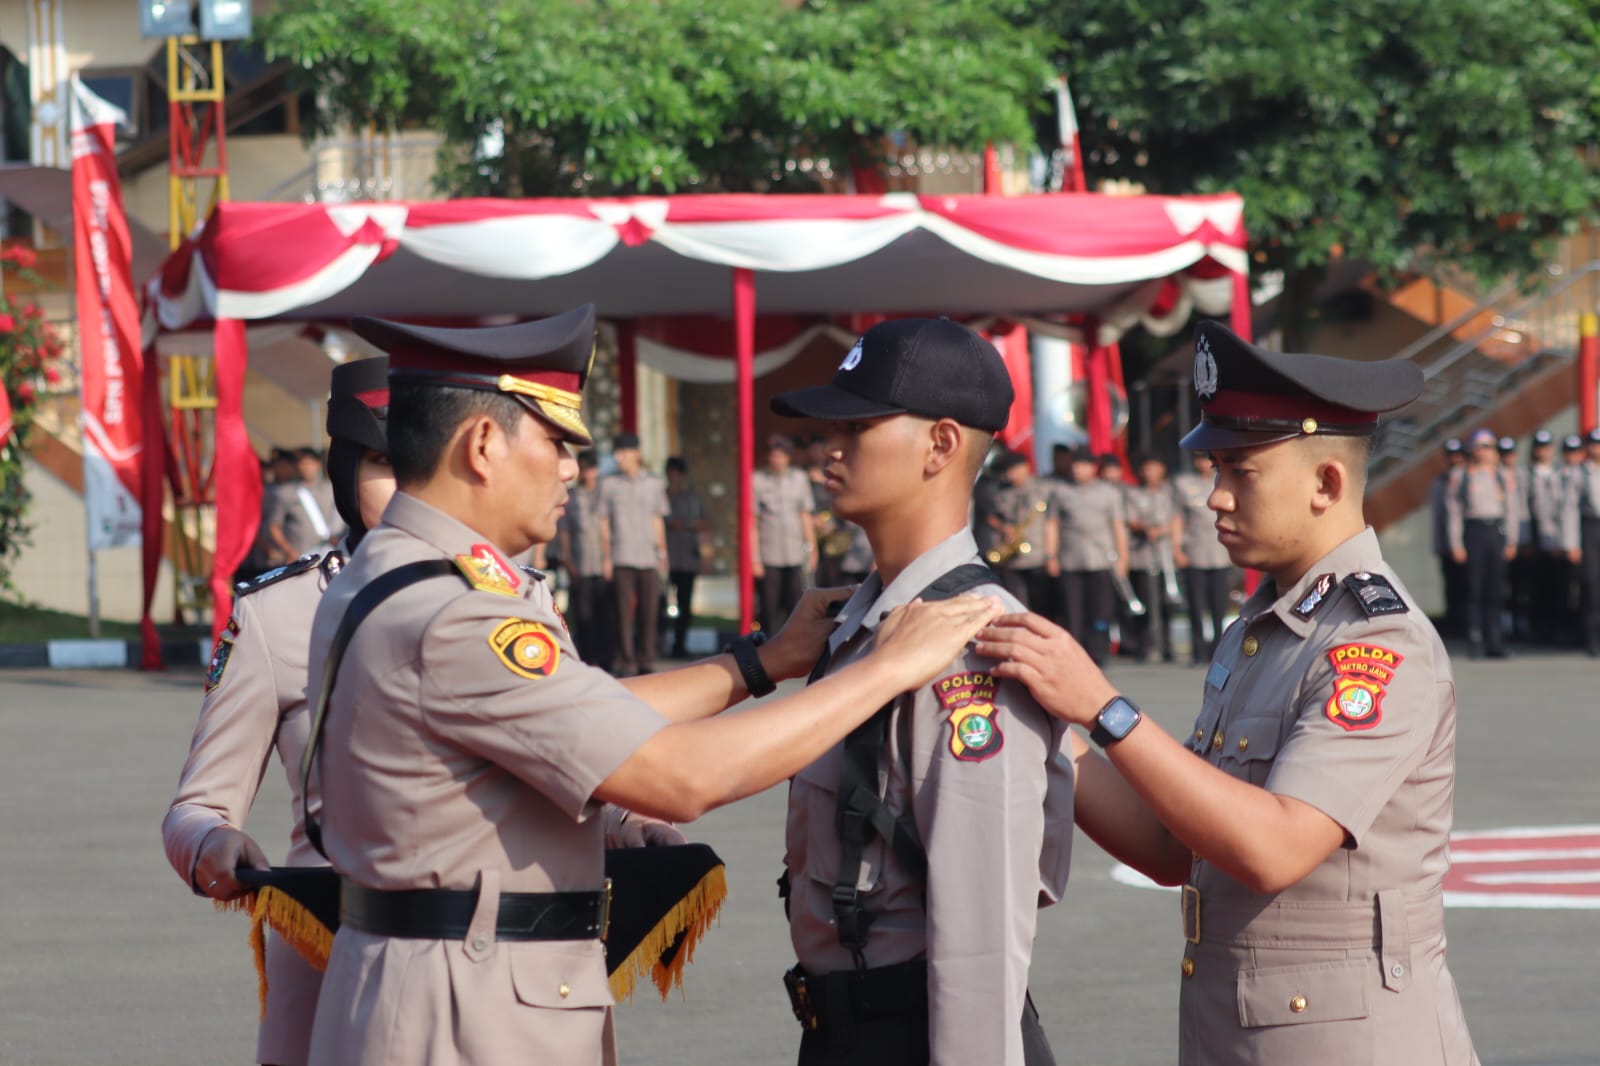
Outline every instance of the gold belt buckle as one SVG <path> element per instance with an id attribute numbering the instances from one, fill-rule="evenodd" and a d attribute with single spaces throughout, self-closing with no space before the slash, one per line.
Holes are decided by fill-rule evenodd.
<path id="1" fill-rule="evenodd" d="M 612 879 L 606 878 L 604 883 L 599 925 L 600 925 L 600 940 L 605 941 L 608 935 L 609 929 L 610 913 L 612 901 Z"/>
<path id="2" fill-rule="evenodd" d="M 1194 945 L 1199 945 L 1201 941 L 1200 893 L 1197 887 L 1191 884 L 1184 884 L 1181 890 L 1181 905 L 1184 937 L 1187 942 Z"/>

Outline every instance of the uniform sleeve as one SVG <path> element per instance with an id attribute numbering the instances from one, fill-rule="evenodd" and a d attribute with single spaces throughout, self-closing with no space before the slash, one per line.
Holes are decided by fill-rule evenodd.
<path id="1" fill-rule="evenodd" d="M 541 617 L 528 602 L 478 591 L 459 597 L 430 622 L 422 643 L 421 704 L 428 727 L 527 782 L 575 819 L 581 819 L 596 787 L 668 722 L 607 674 L 580 661 L 555 617 Z"/>
<path id="2" fill-rule="evenodd" d="M 1333 818 L 1357 844 L 1401 783 L 1420 765 L 1438 728 L 1445 700 L 1451 698 L 1451 681 L 1440 677 L 1433 646 L 1408 614 L 1384 616 L 1336 631 L 1339 639 L 1329 642 L 1301 687 L 1295 721 L 1264 786 L 1271 792 L 1300 799 Z"/>
<path id="3" fill-rule="evenodd" d="M 671 508 L 664 483 L 656 479 L 654 483 L 654 493 L 655 497 L 652 507 L 652 514 L 664 518 L 670 514 Z"/>
<path id="4" fill-rule="evenodd" d="M 1580 548 L 1581 524 L 1579 512 L 1577 486 L 1561 485 L 1557 493 L 1556 504 L 1559 513 L 1558 526 L 1560 533 L 1560 548 L 1571 552 Z"/>
<path id="5" fill-rule="evenodd" d="M 797 470 L 797 482 L 803 489 L 799 494 L 799 510 L 804 515 L 812 515 L 815 510 L 815 500 L 810 480 L 804 473 Z"/>
<path id="6" fill-rule="evenodd" d="M 229 629 L 214 647 L 206 693 L 176 794 L 162 824 L 163 845 L 172 867 L 190 886 L 200 846 L 208 833 L 224 824 L 241 829 L 258 790 L 278 729 L 281 704 L 265 629 L 249 598 L 241 597 L 235 603 Z"/>
<path id="7" fill-rule="evenodd" d="M 914 696 L 912 750 L 915 819 L 928 856 L 927 944 L 931 1066 L 1022 1066 L 1021 1023 L 1037 919 L 1050 725 L 1046 716 L 1021 687 L 1006 682 L 996 688 L 989 661 L 970 655 L 957 662 L 957 671 L 922 689 Z"/>
<path id="8" fill-rule="evenodd" d="M 1464 471 L 1458 467 L 1451 474 L 1446 486 L 1444 499 L 1446 538 L 1449 549 L 1453 552 L 1464 550 L 1464 518 L 1463 489 Z"/>

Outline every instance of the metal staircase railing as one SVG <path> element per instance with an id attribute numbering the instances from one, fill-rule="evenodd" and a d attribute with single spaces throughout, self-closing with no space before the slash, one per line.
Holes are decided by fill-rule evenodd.
<path id="1" fill-rule="evenodd" d="M 1481 424 L 1503 398 L 1549 366 L 1576 358 L 1580 312 L 1595 309 L 1600 290 L 1600 261 L 1593 261 L 1569 272 L 1551 266 L 1553 281 L 1544 290 L 1508 308 L 1518 293 L 1502 287 L 1485 303 L 1429 332 L 1393 356 L 1412 359 L 1422 367 L 1426 383 L 1420 397 L 1399 417 L 1384 423 L 1369 466 L 1369 484 L 1377 490 L 1448 436 L 1458 435 Z M 1458 340 L 1454 336 L 1463 328 L 1487 315 L 1489 323 Z"/>

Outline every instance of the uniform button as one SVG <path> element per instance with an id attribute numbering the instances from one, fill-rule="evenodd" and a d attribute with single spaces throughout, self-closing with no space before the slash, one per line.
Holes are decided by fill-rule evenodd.
<path id="1" fill-rule="evenodd" d="M 1405 969 L 1403 964 L 1396 962 L 1391 968 L 1391 974 L 1396 978 L 1404 977 Z"/>
<path id="2" fill-rule="evenodd" d="M 569 998 L 571 990 L 569 984 L 565 982 L 563 982 L 559 985 L 558 992 L 561 998 Z"/>
<path id="3" fill-rule="evenodd" d="M 1212 750 L 1221 750 L 1223 743 L 1223 733 L 1219 730 L 1212 736 Z"/>
<path id="4" fill-rule="evenodd" d="M 1243 642 L 1242 649 L 1244 654 L 1248 657 L 1252 657 L 1258 652 L 1260 644 L 1258 638 L 1253 635 L 1246 637 Z"/>
<path id="5" fill-rule="evenodd" d="M 1242 752 L 1247 750 L 1249 745 L 1249 741 L 1248 737 L 1241 737 L 1237 744 L 1238 750 Z"/>
<path id="6" fill-rule="evenodd" d="M 1182 976 L 1186 978 L 1192 977 L 1195 971 L 1195 964 L 1193 959 L 1187 957 L 1182 960 L 1181 967 Z"/>
<path id="7" fill-rule="evenodd" d="M 1205 735 L 1203 729 L 1201 729 L 1196 731 L 1195 738 L 1196 743 L 1204 744 Z"/>
<path id="8" fill-rule="evenodd" d="M 1302 1013 L 1308 1008 L 1308 1002 L 1305 996 L 1301 995 L 1294 995 L 1289 1002 L 1289 1009 L 1294 1013 Z"/>
<path id="9" fill-rule="evenodd" d="M 483 951 L 487 946 L 487 940 L 482 935 L 474 938 L 472 945 L 475 951 Z"/>

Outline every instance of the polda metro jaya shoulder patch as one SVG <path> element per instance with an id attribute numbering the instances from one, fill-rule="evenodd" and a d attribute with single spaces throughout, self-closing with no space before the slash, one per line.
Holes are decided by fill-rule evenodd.
<path id="1" fill-rule="evenodd" d="M 1404 657 L 1383 646 L 1351 642 L 1328 650 L 1327 657 L 1334 670 L 1334 690 L 1325 705 L 1325 716 L 1345 731 L 1360 731 L 1372 728 L 1381 721 L 1383 697 Z"/>
<path id="2" fill-rule="evenodd" d="M 542 624 L 521 619 L 507 619 L 490 634 L 488 643 L 504 665 L 518 676 L 533 680 L 546 678 L 554 674 L 559 665 L 560 649 L 556 639 Z"/>
<path id="3" fill-rule="evenodd" d="M 454 559 L 456 565 L 474 588 L 503 595 L 517 596 L 521 581 L 516 575 L 516 568 L 506 561 L 494 547 L 486 543 L 474 544 L 469 553 L 456 555 Z"/>
<path id="4" fill-rule="evenodd" d="M 971 671 L 948 676 L 933 682 L 933 690 L 945 712 L 952 729 L 949 746 L 952 756 L 961 761 L 983 761 L 998 753 L 1003 747 L 1004 738 L 997 721 L 998 710 L 993 701 L 998 685 L 994 674 L 978 671 Z"/>

